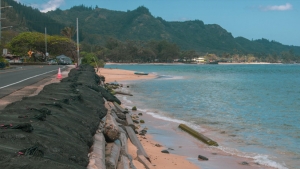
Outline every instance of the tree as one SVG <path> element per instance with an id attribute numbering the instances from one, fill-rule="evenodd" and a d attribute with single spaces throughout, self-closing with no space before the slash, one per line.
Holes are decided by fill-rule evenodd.
<path id="1" fill-rule="evenodd" d="M 155 58 L 156 58 L 156 54 L 154 53 L 152 49 L 148 48 L 142 48 L 138 51 L 138 55 L 142 61 L 147 62 L 154 62 Z"/>
<path id="2" fill-rule="evenodd" d="M 82 58 L 83 56 L 82 63 L 83 64 L 88 64 L 94 67 L 104 67 L 105 64 L 103 60 L 99 60 L 96 56 L 95 54 L 86 52 L 81 52 L 80 54 Z"/>
<path id="3" fill-rule="evenodd" d="M 266 62 L 275 63 L 276 61 L 270 53 L 265 59 Z"/>
<path id="4" fill-rule="evenodd" d="M 61 34 L 66 37 L 70 39 L 73 39 L 71 38 L 75 35 L 76 31 L 74 27 L 72 26 L 68 27 L 66 27 L 61 30 Z"/>
<path id="5" fill-rule="evenodd" d="M 20 56 L 28 56 L 27 52 L 30 50 L 36 53 L 43 53 L 45 56 L 45 36 L 43 33 L 31 32 L 23 32 L 12 39 L 7 45 L 8 49 L 10 49 L 11 50 L 13 54 Z M 47 37 L 48 47 L 47 51 L 52 55 L 57 55 L 64 54 L 74 59 L 73 53 L 75 53 L 76 49 L 76 44 L 70 39 L 60 36 L 52 36 L 48 35 Z"/>
<path id="6" fill-rule="evenodd" d="M 106 42 L 105 47 L 111 50 L 113 50 L 113 49 L 118 47 L 119 46 L 121 42 L 118 40 L 113 38 L 109 38 Z"/>
<path id="7" fill-rule="evenodd" d="M 254 62 L 256 59 L 253 54 L 248 54 L 247 57 L 247 61 L 250 62 Z"/>
<path id="8" fill-rule="evenodd" d="M 215 54 L 208 54 L 204 57 L 206 57 L 206 60 L 210 61 L 214 61 L 218 59 L 217 55 Z"/>

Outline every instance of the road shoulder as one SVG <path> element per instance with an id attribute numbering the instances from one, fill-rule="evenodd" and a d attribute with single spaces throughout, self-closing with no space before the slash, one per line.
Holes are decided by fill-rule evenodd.
<path id="1" fill-rule="evenodd" d="M 44 87 L 45 86 L 52 83 L 59 83 L 61 79 L 57 79 L 57 75 L 53 75 L 53 76 L 48 77 L 29 86 L 27 86 L 8 95 L 0 99 L 0 110 L 2 110 L 8 105 L 11 103 L 22 100 L 22 98 L 27 97 L 29 97 L 37 95 Z M 75 67 L 73 66 L 68 66 L 67 69 L 61 72 L 62 76 L 62 78 L 68 77 L 68 74 L 71 69 Z"/>

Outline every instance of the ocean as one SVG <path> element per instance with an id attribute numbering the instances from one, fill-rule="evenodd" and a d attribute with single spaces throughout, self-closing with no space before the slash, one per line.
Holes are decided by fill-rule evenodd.
<path id="1" fill-rule="evenodd" d="M 134 81 L 128 81 L 125 83 L 130 84 L 130 92 L 136 97 L 125 97 L 128 103 L 133 103 L 146 112 L 156 118 L 164 120 L 187 124 L 201 132 L 208 132 L 210 137 L 214 140 L 219 140 L 219 149 L 224 152 L 235 156 L 244 157 L 250 159 L 261 166 L 266 166 L 281 169 L 291 168 L 289 169 L 299 168 L 300 164 L 300 69 L 300 65 L 292 64 L 267 64 L 257 65 L 251 64 L 227 65 L 161 64 L 113 64 L 111 65 L 106 65 L 105 68 L 114 68 L 152 73 L 157 74 L 157 79 Z"/>

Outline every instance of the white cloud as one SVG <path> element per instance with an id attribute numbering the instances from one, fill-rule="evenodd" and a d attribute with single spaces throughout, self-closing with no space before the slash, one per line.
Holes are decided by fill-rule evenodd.
<path id="1" fill-rule="evenodd" d="M 280 5 L 266 6 L 260 6 L 259 8 L 264 11 L 281 11 L 292 10 L 293 7 L 292 6 L 290 3 L 286 3 L 285 5 Z"/>
<path id="2" fill-rule="evenodd" d="M 57 9 L 58 8 L 66 1 L 64 0 L 49 0 L 47 3 L 39 5 L 38 10 L 39 8 L 41 12 L 46 12 Z"/>
<path id="3" fill-rule="evenodd" d="M 42 12 L 44 12 L 44 13 L 52 10 L 56 10 L 58 8 L 63 4 L 65 3 L 65 0 L 47 0 L 49 1 L 43 4 L 33 4 L 27 5 L 32 7 L 34 7 L 32 8 L 38 9 Z M 19 3 L 19 2 L 22 3 L 22 0 L 13 0 L 15 1 Z"/>

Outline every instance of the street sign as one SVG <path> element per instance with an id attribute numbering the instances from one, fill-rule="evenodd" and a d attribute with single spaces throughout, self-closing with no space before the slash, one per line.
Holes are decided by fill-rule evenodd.
<path id="1" fill-rule="evenodd" d="M 31 56 L 33 52 L 30 50 L 28 52 L 29 57 L 31 57 Z"/>

